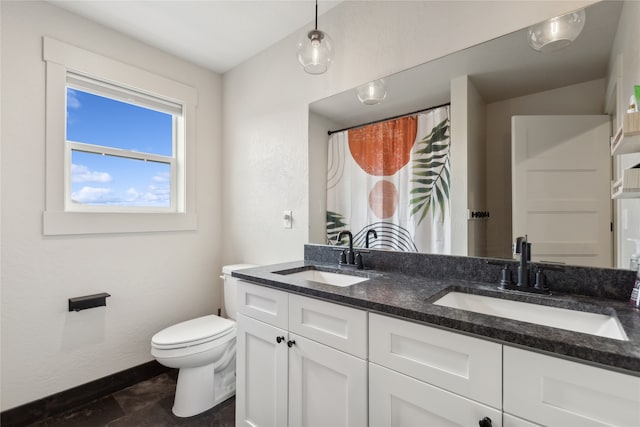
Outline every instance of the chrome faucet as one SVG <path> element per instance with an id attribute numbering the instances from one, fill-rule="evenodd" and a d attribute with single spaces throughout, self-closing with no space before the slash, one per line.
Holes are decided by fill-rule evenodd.
<path id="1" fill-rule="evenodd" d="M 378 238 L 377 233 L 375 230 L 376 229 L 369 229 L 366 234 L 365 244 L 365 248 L 369 249 L 369 235 L 372 234 L 374 235 L 372 236 L 376 239 Z"/>
<path id="2" fill-rule="evenodd" d="M 341 231 L 338 235 L 337 240 L 339 244 L 342 240 L 344 234 L 348 237 L 348 249 L 345 254 L 343 251 L 344 259 L 341 258 L 340 264 L 344 264 L 345 263 L 351 265 L 355 265 L 355 255 L 353 249 L 353 234 L 349 231 Z"/>

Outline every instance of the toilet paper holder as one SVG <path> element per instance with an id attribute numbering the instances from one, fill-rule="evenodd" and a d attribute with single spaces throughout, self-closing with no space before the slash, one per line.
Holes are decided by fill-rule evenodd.
<path id="1" fill-rule="evenodd" d="M 68 311 L 76 311 L 103 306 L 106 306 L 106 298 L 111 296 L 109 293 L 101 293 L 71 298 L 68 299 Z"/>

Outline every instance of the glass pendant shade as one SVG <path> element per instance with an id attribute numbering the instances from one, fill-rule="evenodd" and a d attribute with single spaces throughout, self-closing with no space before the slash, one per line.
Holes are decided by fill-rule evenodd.
<path id="1" fill-rule="evenodd" d="M 377 80 L 368 83 L 357 88 L 357 96 L 359 101 L 364 104 L 369 105 L 375 105 L 381 103 L 386 97 L 387 93 L 384 84 L 381 80 Z"/>
<path id="2" fill-rule="evenodd" d="M 332 41 L 328 34 L 322 31 L 314 29 L 310 31 L 300 39 L 297 45 L 297 57 L 299 62 L 307 73 L 314 74 L 321 74 L 327 71 L 333 57 L 334 50 Z"/>
<path id="3" fill-rule="evenodd" d="M 547 20 L 537 24 L 529 28 L 529 43 L 532 48 L 543 53 L 557 51 L 567 46 L 577 38 L 581 32 L 585 24 L 586 16 L 584 9 L 580 10 Z"/>

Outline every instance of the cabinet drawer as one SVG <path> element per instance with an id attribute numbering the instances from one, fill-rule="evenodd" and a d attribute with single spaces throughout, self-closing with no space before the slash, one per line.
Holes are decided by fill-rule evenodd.
<path id="1" fill-rule="evenodd" d="M 301 335 L 334 348 L 348 353 L 363 359 L 367 359 L 367 313 L 364 311 L 298 295 L 290 294 L 289 299 L 289 331 Z"/>
<path id="2" fill-rule="evenodd" d="M 500 409 L 502 405 L 502 345 L 415 323 L 375 314 L 369 314 L 369 360 L 436 386 Z"/>
<path id="3" fill-rule="evenodd" d="M 501 411 L 489 407 L 377 365 L 370 362 L 369 367 L 369 418 L 371 427 L 404 427 L 427 426 L 477 426 L 480 420 L 486 417 L 490 418 L 494 427 L 502 426 L 502 415 Z"/>
<path id="4" fill-rule="evenodd" d="M 511 413 L 544 425 L 581 426 L 640 426 L 640 378 L 553 357 L 505 346 L 504 351 L 504 411 Z"/>
<path id="5" fill-rule="evenodd" d="M 270 288 L 257 285 L 243 281 L 239 281 L 237 287 L 237 306 L 238 312 L 259 320 L 271 325 L 284 329 L 288 329 L 288 312 L 287 308 L 288 294 L 285 292 Z"/>

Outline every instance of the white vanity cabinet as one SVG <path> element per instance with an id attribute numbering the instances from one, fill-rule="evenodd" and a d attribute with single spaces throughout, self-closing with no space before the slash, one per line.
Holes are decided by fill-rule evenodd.
<path id="1" fill-rule="evenodd" d="M 544 425 L 553 426 L 579 427 L 600 426 L 622 426 L 635 427 L 640 426 L 640 378 L 574 362 L 510 347 L 504 345 L 504 412 Z"/>
<path id="2" fill-rule="evenodd" d="M 238 336 L 236 408 L 236 425 L 241 426 L 367 426 L 367 377 L 366 346 L 367 314 L 363 311 L 243 282 L 238 284 Z"/>
<path id="3" fill-rule="evenodd" d="M 241 281 L 238 286 L 236 425 L 260 427 L 305 426 L 373 426 L 377 427 L 452 426 L 534 427 L 539 426 L 583 427 L 596 426 L 640 427 L 640 377 L 633 376 L 516 348 L 486 340 L 409 321 L 365 311 Z"/>
<path id="4" fill-rule="evenodd" d="M 502 399 L 502 345 L 430 327 L 424 325 L 370 313 L 369 322 L 369 338 L 370 342 L 369 361 L 369 417 L 371 426 L 392 426 L 397 427 L 423 425 L 453 426 L 458 425 L 478 425 L 479 421 L 488 416 L 493 427 L 502 425 L 501 403 Z"/>

